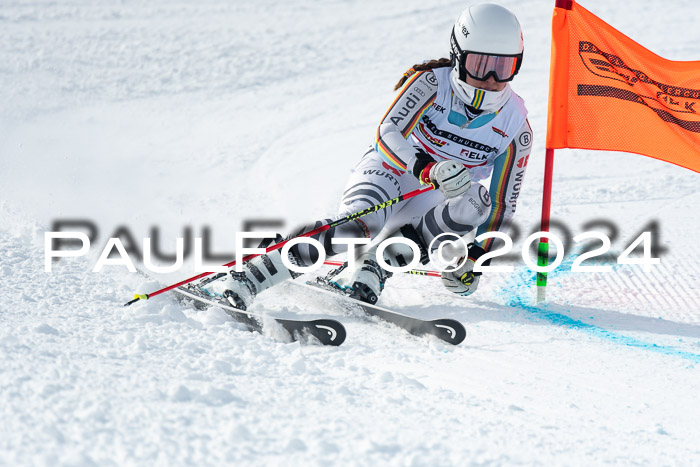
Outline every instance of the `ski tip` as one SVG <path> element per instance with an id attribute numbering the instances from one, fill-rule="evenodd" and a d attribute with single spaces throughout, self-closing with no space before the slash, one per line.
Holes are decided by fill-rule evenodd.
<path id="1" fill-rule="evenodd" d="M 323 345 L 339 346 L 346 340 L 346 331 L 343 325 L 338 321 L 327 319 L 319 319 L 312 322 L 314 329 L 312 333 Z"/>
<path id="2" fill-rule="evenodd" d="M 440 319 L 431 321 L 434 327 L 434 331 L 433 334 L 448 343 L 455 345 L 457 345 L 464 341 L 466 337 L 466 330 L 460 322 L 452 319 Z"/>

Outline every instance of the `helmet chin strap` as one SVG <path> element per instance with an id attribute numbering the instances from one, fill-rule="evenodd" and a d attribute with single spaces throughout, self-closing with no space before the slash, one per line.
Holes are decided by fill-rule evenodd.
<path id="1" fill-rule="evenodd" d="M 459 79 L 457 71 L 452 69 L 450 73 L 450 80 L 454 91 L 458 98 L 468 105 L 475 109 L 480 110 L 486 113 L 490 113 L 498 111 L 508 100 L 513 92 L 508 83 L 502 91 L 489 91 L 476 88 Z"/>

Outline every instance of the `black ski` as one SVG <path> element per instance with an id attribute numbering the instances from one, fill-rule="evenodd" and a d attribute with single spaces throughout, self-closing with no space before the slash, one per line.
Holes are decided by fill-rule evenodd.
<path id="1" fill-rule="evenodd" d="M 293 320 L 277 318 L 271 318 L 281 325 L 289 334 L 294 341 L 307 334 L 313 336 L 325 345 L 340 346 L 346 338 L 346 332 L 344 327 L 339 321 L 328 319 L 304 320 Z M 206 308 L 210 306 L 216 306 L 225 310 L 231 317 L 247 326 L 250 331 L 262 332 L 263 327 L 261 314 L 243 310 L 233 307 L 224 299 L 219 300 L 207 294 L 195 285 L 188 284 L 172 290 L 183 296 L 193 300 L 196 308 Z"/>
<path id="2" fill-rule="evenodd" d="M 324 278 L 319 277 L 315 280 L 297 284 L 331 295 L 360 309 L 368 315 L 377 317 L 400 327 L 412 334 L 417 336 L 432 335 L 450 344 L 458 345 L 466 338 L 466 331 L 463 325 L 458 321 L 451 319 L 424 320 L 412 317 L 381 307 L 358 300 L 349 296 L 337 288 L 327 283 Z"/>

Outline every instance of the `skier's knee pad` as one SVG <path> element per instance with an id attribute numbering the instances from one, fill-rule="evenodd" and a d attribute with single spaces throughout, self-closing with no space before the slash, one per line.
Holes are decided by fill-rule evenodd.
<path id="1" fill-rule="evenodd" d="M 459 196 L 447 200 L 446 210 L 448 208 L 447 217 L 457 225 L 468 225 L 475 228 L 484 223 L 487 219 L 491 211 L 491 201 L 488 189 L 479 183 L 473 182 L 471 186 L 466 192 Z"/>

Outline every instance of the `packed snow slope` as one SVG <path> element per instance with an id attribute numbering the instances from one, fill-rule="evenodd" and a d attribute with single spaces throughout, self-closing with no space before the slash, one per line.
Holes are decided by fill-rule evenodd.
<path id="1" fill-rule="evenodd" d="M 128 308 L 121 307 L 136 292 L 148 292 L 192 274 L 191 256 L 182 271 L 147 280 L 119 266 L 106 266 L 101 273 L 90 272 L 109 236 L 121 228 L 139 242 L 156 228 L 162 250 L 170 253 L 187 227 L 199 238 L 208 226 L 214 253 L 233 252 L 233 236 L 251 219 L 285 222 L 281 230 L 334 214 L 347 174 L 370 142 L 376 125 L 394 96 L 391 89 L 406 68 L 422 60 L 447 56 L 450 27 L 467 2 L 401 1 L 226 2 L 5 1 L 0 11 L 0 350 L 0 465 L 330 465 L 610 464 L 693 465 L 700 463 L 700 357 L 698 173 L 637 155 L 573 150 L 557 151 L 552 210 L 559 236 L 599 229 L 612 238 L 612 273 L 572 273 L 569 266 L 582 247 L 570 246 L 565 264 L 551 274 L 547 306 L 534 306 L 534 274 L 516 257 L 513 272 L 485 274 L 478 293 L 466 299 L 448 295 L 438 279 L 394 276 L 379 303 L 425 318 L 450 317 L 465 323 L 468 339 L 458 348 L 411 336 L 386 324 L 370 322 L 291 284 L 261 296 L 254 307 L 276 316 L 331 316 L 345 323 L 349 337 L 340 348 L 286 342 L 277 335 L 246 333 L 220 309 L 200 311 L 179 304 L 168 294 Z M 542 183 L 551 13 L 554 1 L 501 2 L 520 17 L 526 42 L 524 65 L 512 86 L 528 104 L 535 145 L 518 205 L 515 253 L 538 225 Z M 699 6 L 691 0 L 628 2 L 585 0 L 584 6 L 651 50 L 673 61 L 700 59 Z M 51 274 L 44 272 L 44 235 L 58 220 L 87 219 L 100 229 L 88 256 L 55 261 Z M 638 265 L 615 265 L 614 258 L 655 221 L 661 264 L 646 272 Z"/>

